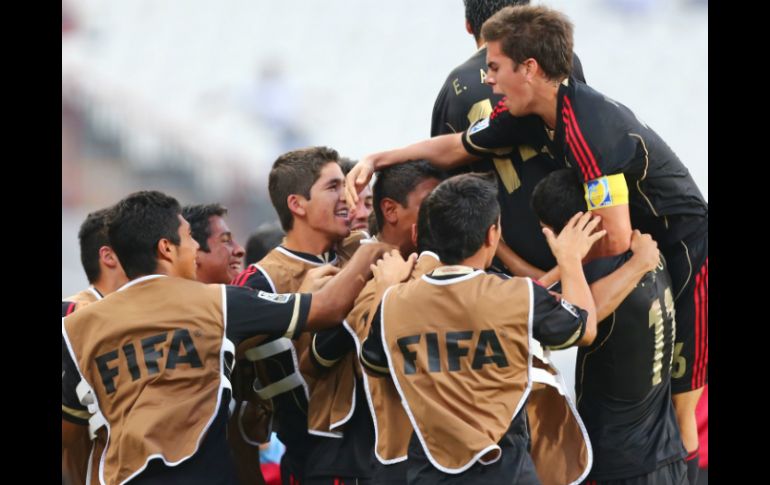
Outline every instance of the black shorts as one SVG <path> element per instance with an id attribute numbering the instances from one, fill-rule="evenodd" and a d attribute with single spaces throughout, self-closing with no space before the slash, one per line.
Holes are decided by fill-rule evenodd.
<path id="1" fill-rule="evenodd" d="M 541 485 L 535 467 L 528 449 L 528 437 L 520 435 L 512 436 L 513 446 L 503 446 L 501 458 L 494 463 L 485 466 L 477 462 L 465 471 L 458 474 L 450 474 L 442 472 L 433 466 L 413 433 L 409 446 L 406 484 L 413 485 L 432 485 L 436 484 L 445 485 L 455 484 L 460 485 L 474 484 L 493 485 L 508 485 L 512 483 L 519 485 Z"/>
<path id="2" fill-rule="evenodd" d="M 373 468 L 373 474 L 372 485 L 401 485 L 406 484 L 406 477 L 408 462 L 407 460 L 388 465 L 381 464 L 375 457 Z"/>
<path id="3" fill-rule="evenodd" d="M 284 453 L 281 459 L 280 466 L 281 481 L 283 485 L 301 485 L 304 481 L 304 459 L 302 460 L 293 459 L 289 455 L 289 453 Z"/>
<path id="4" fill-rule="evenodd" d="M 676 334 L 671 376 L 672 393 L 677 394 L 701 388 L 708 382 L 708 233 L 693 241 L 682 242 L 663 249 L 671 278 L 675 309 Z"/>
<path id="5" fill-rule="evenodd" d="M 679 460 L 658 468 L 650 473 L 634 477 L 621 479 L 600 480 L 587 479 L 581 485 L 688 485 L 687 468 L 683 460 Z"/>

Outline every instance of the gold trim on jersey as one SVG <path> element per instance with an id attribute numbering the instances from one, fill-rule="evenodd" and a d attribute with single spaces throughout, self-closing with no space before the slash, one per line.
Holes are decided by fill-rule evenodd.
<path id="1" fill-rule="evenodd" d="M 579 338 L 580 334 L 583 329 L 583 325 L 581 325 L 568 339 L 565 343 L 559 345 L 553 346 L 550 345 L 546 347 L 550 350 L 560 350 L 568 347 L 572 345 Z"/>
<path id="2" fill-rule="evenodd" d="M 383 367 L 375 364 L 366 359 L 362 351 L 360 354 L 360 359 L 364 366 L 378 373 L 384 374 L 386 375 L 390 373 L 389 367 Z M 362 349 L 366 342 L 366 341 L 363 342 Z"/>
<path id="3" fill-rule="evenodd" d="M 62 411 L 74 417 L 87 420 L 92 416 L 88 411 L 84 410 L 80 410 L 66 406 L 66 405 L 62 404 Z"/>
<path id="4" fill-rule="evenodd" d="M 325 367 L 330 368 L 334 366 L 338 362 L 342 359 L 342 357 L 335 359 L 326 359 L 321 356 L 318 352 L 316 346 L 316 341 L 317 333 L 313 338 L 311 342 L 311 348 L 314 356 L 318 363 Z"/>
<path id="5" fill-rule="evenodd" d="M 301 294 L 295 292 L 295 301 L 291 321 L 284 336 L 284 337 L 291 338 L 293 337 L 299 316 L 300 310 L 300 306 Z"/>

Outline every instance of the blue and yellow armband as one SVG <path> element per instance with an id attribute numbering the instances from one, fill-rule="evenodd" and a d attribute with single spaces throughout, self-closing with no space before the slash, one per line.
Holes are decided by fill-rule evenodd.
<path id="1" fill-rule="evenodd" d="M 588 210 L 594 210 L 603 208 L 628 204 L 628 187 L 623 173 L 601 177 L 584 183 L 585 199 L 587 203 Z"/>

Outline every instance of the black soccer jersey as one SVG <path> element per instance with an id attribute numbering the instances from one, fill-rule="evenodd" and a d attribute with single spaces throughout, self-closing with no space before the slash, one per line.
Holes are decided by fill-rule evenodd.
<path id="1" fill-rule="evenodd" d="M 467 151 L 478 156 L 511 153 L 516 146 L 525 143 L 533 145 L 538 151 L 547 150 L 558 160 L 577 171 L 581 180 L 587 185 L 589 209 L 612 205 L 613 195 L 604 177 L 623 173 L 628 190 L 628 202 L 633 227 L 652 235 L 664 248 L 682 240 L 693 240 L 707 232 L 708 207 L 687 169 L 663 140 L 625 106 L 605 96 L 588 86 L 571 78 L 559 87 L 555 133 L 551 142 L 543 121 L 537 116 L 514 117 L 504 109 L 498 110 L 489 118 L 476 123 L 463 134 L 463 143 Z"/>
<path id="2" fill-rule="evenodd" d="M 484 172 L 494 170 L 498 176 L 498 200 L 501 208 L 502 236 L 507 245 L 527 262 L 546 271 L 557 265 L 543 235 L 537 218 L 529 205 L 532 192 L 536 184 L 549 173 L 560 167 L 547 154 L 536 151 L 527 145 L 521 145 L 505 157 L 484 159 L 455 173 L 471 170 Z M 486 45 L 464 63 L 453 70 L 447 78 L 434 104 L 431 129 L 431 136 L 435 136 L 464 131 L 474 122 L 490 115 L 503 97 L 493 93 L 491 87 L 485 83 L 487 69 L 486 62 Z M 573 58 L 573 72 L 576 78 L 584 81 L 582 66 L 576 54 Z"/>
<path id="3" fill-rule="evenodd" d="M 272 401 L 275 406 L 274 422 L 273 426 L 280 441 L 286 445 L 287 449 L 284 459 L 291 463 L 291 471 L 303 474 L 309 451 L 323 439 L 308 433 L 307 424 L 308 401 L 303 387 L 297 387 L 272 397 Z M 232 280 L 234 285 L 246 287 L 256 291 L 274 292 L 281 289 L 275 289 L 269 275 L 255 265 L 251 265 Z M 273 383 L 285 377 L 287 372 L 295 367 L 290 353 L 284 352 L 263 360 L 265 370 Z M 279 246 L 283 250 L 314 264 L 334 263 L 337 259 L 335 254 L 332 250 L 319 256 L 292 250 Z"/>
<path id="4" fill-rule="evenodd" d="M 71 301 L 62 301 L 62 314 L 61 316 L 63 317 L 68 315 L 74 311 L 76 307 L 76 303 Z"/>
<path id="5" fill-rule="evenodd" d="M 609 480 L 627 478 L 648 473 L 663 465 L 683 458 L 686 454 L 681 439 L 671 398 L 670 380 L 674 335 L 673 299 L 669 277 L 661 257 L 661 263 L 655 271 L 647 274 L 611 316 L 599 323 L 596 337 L 592 345 L 579 348 L 576 363 L 576 394 L 578 409 L 589 434 L 594 454 L 594 463 L 588 479 Z M 614 271 L 632 256 L 629 252 L 622 255 L 593 261 L 585 266 L 586 278 L 590 283 Z"/>

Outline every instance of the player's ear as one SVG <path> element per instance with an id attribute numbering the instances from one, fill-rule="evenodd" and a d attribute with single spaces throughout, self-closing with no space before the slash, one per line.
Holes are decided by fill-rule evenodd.
<path id="1" fill-rule="evenodd" d="M 398 222 L 398 208 L 400 204 L 392 199 L 386 197 L 381 200 L 380 205 L 381 211 L 383 215 L 383 218 L 387 223 L 394 224 Z"/>
<path id="2" fill-rule="evenodd" d="M 297 194 L 290 194 L 287 198 L 287 205 L 290 211 L 293 215 L 300 216 L 305 216 L 307 213 L 305 206 L 306 199 L 302 196 Z"/>

